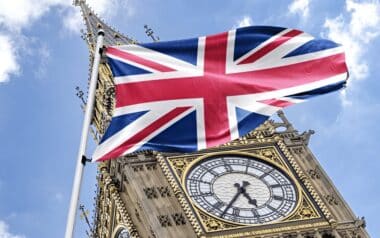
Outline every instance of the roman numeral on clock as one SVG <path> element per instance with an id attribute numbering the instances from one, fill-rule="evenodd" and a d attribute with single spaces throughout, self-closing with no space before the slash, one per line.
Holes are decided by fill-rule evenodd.
<path id="1" fill-rule="evenodd" d="M 240 209 L 236 208 L 237 207 L 233 207 L 233 215 L 235 216 L 239 216 L 240 212 Z"/>
<path id="2" fill-rule="evenodd" d="M 223 165 L 225 168 L 227 172 L 232 172 L 233 170 L 231 166 L 226 160 L 222 159 Z"/>
<path id="3" fill-rule="evenodd" d="M 196 184 L 196 182 L 199 182 L 211 185 L 211 183 L 206 181 L 195 179 L 190 179 L 192 178 L 188 179 L 189 180 L 190 180 L 191 185 L 192 183 Z"/>
<path id="4" fill-rule="evenodd" d="M 214 176 L 217 176 L 219 174 L 217 173 L 211 169 L 201 165 L 200 167 L 204 169 L 206 171 L 210 173 Z"/>
<path id="5" fill-rule="evenodd" d="M 259 179 L 262 179 L 267 176 L 270 175 L 271 172 L 275 170 L 274 169 L 270 169 L 266 171 L 265 170 L 264 174 L 259 177 Z"/>
<path id="6" fill-rule="evenodd" d="M 224 203 L 220 201 L 219 201 L 211 206 L 213 206 L 213 210 L 214 209 L 220 210 L 221 207 L 223 207 Z"/>
<path id="7" fill-rule="evenodd" d="M 284 199 L 284 197 L 276 195 L 274 195 L 273 198 L 274 200 L 283 201 Z"/>
<path id="8" fill-rule="evenodd" d="M 252 209 L 251 211 L 253 214 L 254 218 L 257 218 L 258 223 L 262 223 L 260 216 L 258 213 L 256 209 Z"/>
<path id="9" fill-rule="evenodd" d="M 192 195 L 192 197 L 196 198 L 197 197 L 203 197 L 214 196 L 214 193 L 208 192 L 207 193 L 203 193 L 197 194 Z"/>
<path id="10" fill-rule="evenodd" d="M 270 205 L 267 205 L 268 208 L 273 211 L 277 211 L 278 210 Z"/>

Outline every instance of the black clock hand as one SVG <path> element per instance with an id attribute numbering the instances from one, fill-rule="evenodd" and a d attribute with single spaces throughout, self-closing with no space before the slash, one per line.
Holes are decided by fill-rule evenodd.
<path id="1" fill-rule="evenodd" d="M 240 184 L 236 183 L 235 182 L 234 186 L 237 187 L 237 192 L 230 202 L 227 206 L 225 210 L 222 212 L 221 217 L 223 217 L 223 216 L 232 205 L 237 199 L 240 194 L 241 194 L 240 189 L 241 191 L 240 187 Z"/>
<path id="2" fill-rule="evenodd" d="M 250 204 L 251 204 L 257 207 L 257 201 L 256 199 L 252 199 L 247 192 L 245 188 L 245 187 L 249 185 L 249 182 L 245 181 L 243 181 L 243 186 L 242 190 L 243 196 L 247 198 L 249 203 Z"/>
<path id="3" fill-rule="evenodd" d="M 225 210 L 222 212 L 221 217 L 222 217 L 233 204 L 236 201 L 240 194 L 241 194 L 246 192 L 245 187 L 249 185 L 250 184 L 246 181 L 243 181 L 243 184 L 240 188 L 240 184 L 236 183 L 235 182 L 234 186 L 237 187 L 237 192 L 233 198 L 227 206 Z"/>
<path id="4" fill-rule="evenodd" d="M 248 203 L 254 205 L 256 208 L 257 206 L 257 200 L 256 199 L 252 199 L 246 191 L 244 191 L 243 194 L 243 196 L 247 198 L 248 199 Z"/>

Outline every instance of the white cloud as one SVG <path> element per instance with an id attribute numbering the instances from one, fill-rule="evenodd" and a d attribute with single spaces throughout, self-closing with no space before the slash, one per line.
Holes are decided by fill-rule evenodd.
<path id="1" fill-rule="evenodd" d="M 16 56 L 16 52 L 14 44 L 11 39 L 7 36 L 0 33 L 0 83 L 5 82 L 7 82 L 12 74 L 14 75 L 19 73 L 19 68 L 20 68 L 17 62 Z"/>
<path id="2" fill-rule="evenodd" d="M 19 54 L 23 48 L 30 48 L 24 44 L 28 41 L 22 31 L 31 27 L 35 21 L 48 12 L 53 7 L 67 7 L 71 5 L 71 0 L 41 0 L 37 1 L 27 0 L 14 0 L 10 1 L 0 1 L 0 27 L 1 31 L 0 40 L 0 82 L 5 82 L 9 80 L 12 75 L 17 75 L 20 71 L 21 67 L 18 60 L 21 56 Z"/>
<path id="3" fill-rule="evenodd" d="M 73 0 L 20 0 L 4 1 L 0 0 L 0 83 L 9 81 L 10 77 L 19 74 L 22 68 L 19 64 L 19 60 L 25 53 L 24 49 L 31 49 L 32 41 L 23 34 L 23 31 L 31 28 L 33 24 L 52 9 L 57 8 L 62 16 L 62 23 L 65 29 L 78 34 L 83 27 L 83 21 L 78 7 L 72 5 Z M 87 0 L 87 3 L 101 16 L 106 18 L 111 17 L 116 13 L 115 9 L 119 9 L 123 7 L 128 15 L 132 15 L 134 12 L 132 7 L 126 8 L 126 2 L 119 4 L 119 0 Z M 48 47 L 42 49 L 38 49 L 33 53 L 43 57 L 35 73 L 37 77 L 42 77 L 48 62 L 49 56 Z"/>
<path id="4" fill-rule="evenodd" d="M 365 55 L 367 52 L 368 46 L 380 33 L 380 4 L 378 1 L 356 2 L 353 0 L 346 0 L 346 15 L 342 14 L 332 19 L 329 18 L 325 19 L 324 27 L 326 28 L 326 31 L 323 35 L 328 38 L 332 39 L 337 42 L 344 45 L 346 54 L 346 59 L 350 72 L 350 79 L 347 83 L 350 85 L 358 79 L 363 79 L 367 77 L 369 73 L 368 63 L 365 59 Z M 341 94 L 342 101 L 344 106 L 351 104 L 346 91 Z"/>
<path id="5" fill-rule="evenodd" d="M 18 31 L 23 28 L 30 27 L 33 22 L 37 20 L 51 9 L 57 6 L 67 12 L 67 15 L 63 15 L 63 24 L 70 29 L 74 29 L 74 26 L 80 26 L 83 21 L 78 7 L 74 7 L 72 4 L 73 0 L 41 0 L 37 1 L 29 0 L 15 0 L 11 1 L 0 1 L 0 24 L 13 31 Z M 117 9 L 121 6 L 117 0 L 86 0 L 87 4 L 98 14 L 105 18 L 112 17 L 115 13 L 115 9 Z M 126 12 L 132 14 L 132 9 Z"/>
<path id="6" fill-rule="evenodd" d="M 234 24 L 234 28 L 244 27 L 253 25 L 253 21 L 251 17 L 249 16 L 242 16 L 244 17 L 236 21 L 235 26 Z"/>
<path id="7" fill-rule="evenodd" d="M 48 11 L 49 11 L 51 7 L 58 6 L 68 6 L 71 4 L 71 0 L 41 0 L 37 1 L 27 0 L 14 0 L 10 1 L 0 1 L 0 25 L 4 26 L 8 29 L 14 31 L 19 31 L 23 28 L 29 26 L 36 20 Z"/>
<path id="8" fill-rule="evenodd" d="M 309 16 L 309 8 L 310 0 L 294 0 L 288 7 L 290 13 L 293 14 L 297 14 L 303 18 L 305 21 Z"/>
<path id="9" fill-rule="evenodd" d="M 80 30 L 84 28 L 83 22 L 82 18 L 81 13 L 78 9 L 70 8 L 72 9 L 69 9 L 64 17 L 63 24 L 65 28 L 74 33 L 80 33 Z"/>
<path id="10" fill-rule="evenodd" d="M 380 32 L 380 5 L 378 1 L 366 2 L 361 1 L 358 3 L 352 0 L 346 0 L 346 7 L 347 11 L 351 13 L 351 20 L 349 24 L 351 33 L 365 43 L 370 42 L 374 38 L 378 36 Z"/>
<path id="11" fill-rule="evenodd" d="M 15 235 L 11 233 L 10 234 L 8 223 L 7 225 L 4 221 L 0 220 L 0 238 L 25 238 L 25 236 L 19 235 Z"/>

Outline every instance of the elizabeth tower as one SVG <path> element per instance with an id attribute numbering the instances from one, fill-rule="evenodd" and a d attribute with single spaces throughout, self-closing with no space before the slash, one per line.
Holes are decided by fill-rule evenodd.
<path id="1" fill-rule="evenodd" d="M 362 238 L 369 237 L 365 229 L 365 221 L 356 217 L 333 184 L 308 147 L 311 131 L 299 133 L 286 118 L 283 112 L 278 112 L 279 121 L 269 120 L 246 136 L 215 148 L 187 154 L 167 154 L 147 151 L 143 153 L 125 156 L 99 164 L 98 187 L 96 201 L 96 206 L 94 236 L 99 238 L 154 237 L 161 238 L 174 237 L 269 237 Z M 100 138 L 109 122 L 114 105 L 114 87 L 111 73 L 108 66 L 103 61 L 100 66 L 94 114 L 92 122 L 95 139 Z M 78 0 L 74 3 L 80 7 L 87 28 L 83 36 L 89 48 L 91 61 L 93 56 L 98 30 L 103 28 L 105 45 L 134 44 L 134 40 L 118 32 L 103 22 L 88 6 L 83 0 Z"/>

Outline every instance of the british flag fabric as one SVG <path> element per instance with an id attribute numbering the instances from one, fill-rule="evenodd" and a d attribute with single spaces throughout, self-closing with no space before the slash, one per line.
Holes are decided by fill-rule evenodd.
<path id="1" fill-rule="evenodd" d="M 260 26 L 251 26 L 209 36 L 183 40 L 107 47 L 106 53 L 108 62 L 113 74 L 116 90 L 116 105 L 111 123 L 93 155 L 93 161 L 101 161 L 143 150 L 150 150 L 170 152 L 189 152 L 219 145 L 242 136 L 257 127 L 271 115 L 280 109 L 313 97 L 341 89 L 345 85 L 348 75 L 343 47 L 329 40 L 315 38 L 299 30 L 278 27 Z"/>

